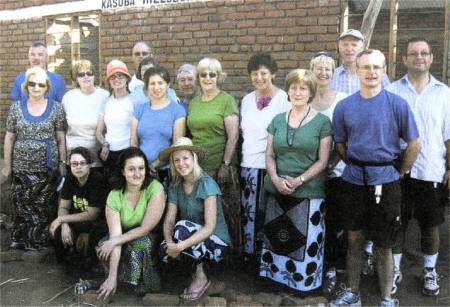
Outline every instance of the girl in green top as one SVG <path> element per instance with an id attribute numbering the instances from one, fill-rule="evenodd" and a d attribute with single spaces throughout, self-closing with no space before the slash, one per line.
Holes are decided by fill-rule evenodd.
<path id="1" fill-rule="evenodd" d="M 117 285 L 117 280 L 133 285 L 139 293 L 143 293 L 160 288 L 159 279 L 153 267 L 151 253 L 153 242 L 150 232 L 155 228 L 162 216 L 165 206 L 165 194 L 162 185 L 151 177 L 147 160 L 144 153 L 138 148 L 132 147 L 124 150 L 119 157 L 118 164 L 121 173 L 118 177 L 113 189 L 109 194 L 105 211 L 110 235 L 100 241 L 97 250 L 98 257 L 103 261 L 109 261 L 108 276 L 97 292 L 99 299 L 103 297 L 105 299 L 116 291 Z M 141 280 L 143 284 L 138 284 Z"/>
<path id="2" fill-rule="evenodd" d="M 203 269 L 203 260 L 210 260 L 218 262 L 222 259 L 224 253 L 228 252 L 231 243 L 221 204 L 221 192 L 214 180 L 203 172 L 198 163 L 206 157 L 206 152 L 203 148 L 194 146 L 189 138 L 181 137 L 171 146 L 162 151 L 159 155 L 159 160 L 167 162 L 169 159 L 172 178 L 172 183 L 168 193 L 168 208 L 163 227 L 165 241 L 161 243 L 161 251 L 166 262 L 168 258 L 179 259 L 181 254 L 195 261 L 196 271 L 193 275 L 191 284 L 185 290 L 181 297 L 185 300 L 197 300 L 202 296 L 211 284 Z M 177 212 L 179 212 L 180 220 L 176 223 Z"/>

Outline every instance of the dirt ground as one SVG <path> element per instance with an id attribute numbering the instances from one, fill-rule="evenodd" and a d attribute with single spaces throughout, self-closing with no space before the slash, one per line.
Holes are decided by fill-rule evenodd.
<path id="1" fill-rule="evenodd" d="M 71 270 L 55 262 L 52 255 L 45 262 L 35 262 L 35 259 L 4 262 L 4 258 L 0 264 L 0 306 L 36 306 L 40 305 L 55 306 L 73 306 L 78 304 L 73 292 L 73 286 L 79 278 L 101 280 L 103 275 Z M 441 277 L 440 282 L 441 290 L 438 297 L 427 297 L 421 294 L 421 280 L 422 258 L 418 252 L 419 238 L 416 224 L 412 223 L 408 236 L 407 253 L 402 264 L 402 270 L 404 278 L 395 297 L 399 299 L 402 306 L 450 306 L 449 287 L 449 212 L 447 207 L 446 221 L 441 227 L 441 246 L 437 269 Z M 250 274 L 231 269 L 224 268 L 214 273 L 213 281 L 223 281 L 227 288 L 247 294 L 256 294 L 262 292 L 276 293 L 276 288 L 254 276 Z M 378 306 L 379 296 L 377 277 L 362 277 L 361 292 L 363 306 Z M 111 299 L 110 306 L 143 306 L 142 298 L 137 296 L 130 290 L 119 288 L 118 293 Z M 188 281 L 186 274 L 171 272 L 164 284 L 162 293 L 173 294 L 179 294 Z M 2 229 L 0 233 L 1 243 L 1 250 L 6 251 L 9 240 L 9 235 L 7 229 Z M 64 292 L 56 298 L 51 299 L 60 292 Z M 340 279 L 344 280 L 344 276 L 340 275 Z"/>

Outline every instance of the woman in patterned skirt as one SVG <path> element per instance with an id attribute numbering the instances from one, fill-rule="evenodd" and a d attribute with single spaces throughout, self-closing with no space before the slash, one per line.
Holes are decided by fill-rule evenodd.
<path id="1" fill-rule="evenodd" d="M 34 67 L 26 70 L 25 81 L 22 86 L 22 91 L 30 95 L 28 99 L 14 102 L 10 108 L 6 123 L 6 133 L 4 143 L 4 166 L 2 173 L 4 180 L 12 174 L 11 200 L 14 207 L 14 222 L 10 247 L 15 249 L 38 250 L 46 248 L 49 237 L 48 228 L 56 213 L 57 207 L 57 199 L 56 188 L 58 181 L 58 169 L 61 176 L 66 175 L 65 120 L 64 113 L 61 103 L 44 97 L 50 90 L 50 83 L 46 73 L 42 68 Z"/>
<path id="2" fill-rule="evenodd" d="M 302 293 L 319 288 L 322 283 L 322 273 L 324 242 L 324 190 L 326 174 L 324 171 L 327 165 L 332 139 L 331 121 L 324 115 L 311 108 L 310 104 L 314 97 L 316 90 L 316 78 L 309 70 L 297 69 L 288 74 L 285 80 L 285 87 L 292 106 L 289 111 L 276 115 L 268 127 L 268 132 L 266 156 L 266 164 L 267 174 L 265 178 L 264 188 L 269 192 L 266 200 L 263 243 L 260 270 L 260 275 L 276 281 Z"/>
<path id="3" fill-rule="evenodd" d="M 228 252 L 231 242 L 221 205 L 221 193 L 219 187 L 213 179 L 204 173 L 198 163 L 206 158 L 206 152 L 203 148 L 192 145 L 190 138 L 180 137 L 174 144 L 162 151 L 159 155 L 160 161 L 169 162 L 172 178 L 172 183 L 168 193 L 168 208 L 163 227 L 165 241 L 161 243 L 162 254 L 166 262 L 169 258 L 178 259 L 182 256 L 193 260 L 196 269 L 190 284 L 181 295 L 182 299 L 192 301 L 201 298 L 211 284 L 206 275 L 203 266 L 203 261 L 222 261 L 224 253 Z M 175 220 L 179 212 L 179 221 Z"/>
<path id="4" fill-rule="evenodd" d="M 289 110 L 290 104 L 285 91 L 277 87 L 272 83 L 277 71 L 277 64 L 268 53 L 257 53 L 251 57 L 247 66 L 251 81 L 256 90 L 244 96 L 241 105 L 241 118 L 240 127 L 243 139 L 242 149 L 241 174 L 241 197 L 243 221 L 243 238 L 244 258 L 245 262 L 251 263 L 250 269 L 254 270 L 261 251 L 262 228 L 264 220 L 263 195 L 264 197 L 263 180 L 266 173 L 265 168 L 265 154 L 267 142 L 267 127 L 275 115 Z"/>
<path id="5" fill-rule="evenodd" d="M 117 179 L 112 181 L 115 188 L 108 195 L 106 206 L 106 218 L 109 230 L 109 236 L 101 240 L 97 249 L 97 254 L 100 260 L 109 263 L 107 278 L 97 291 L 99 299 L 103 297 L 105 299 L 116 291 L 118 280 L 132 285 L 139 294 L 160 289 L 159 277 L 153 266 L 152 249 L 154 242 L 154 237 L 151 232 L 158 224 L 165 209 L 165 194 L 162 185 L 151 177 L 147 160 L 144 153 L 138 148 L 132 147 L 124 150 L 119 157 L 118 166 L 121 172 Z"/>

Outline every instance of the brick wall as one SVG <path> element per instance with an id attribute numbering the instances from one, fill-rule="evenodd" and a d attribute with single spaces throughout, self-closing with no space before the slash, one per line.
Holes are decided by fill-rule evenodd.
<path id="1" fill-rule="evenodd" d="M 305 0 L 293 1 L 271 0 L 229 0 L 224 1 L 196 2 L 169 6 L 100 12 L 100 61 L 103 77 L 106 65 L 111 59 L 118 58 L 129 64 L 132 70 L 130 50 L 134 43 L 141 40 L 150 42 L 153 53 L 158 61 L 170 71 L 173 80 L 178 66 L 186 62 L 196 63 L 205 56 L 214 57 L 220 60 L 228 76 L 222 88 L 239 100 L 252 89 L 246 69 L 249 57 L 256 51 L 270 51 L 277 61 L 279 69 L 275 83 L 281 86 L 287 72 L 298 67 L 307 68 L 311 56 L 319 50 L 329 50 L 336 56 L 336 41 L 339 30 L 340 0 Z M 34 18 L 26 20 L 0 21 L 0 92 L 1 152 L 3 157 L 3 141 L 5 121 L 10 103 L 9 94 L 15 76 L 27 68 L 27 47 L 34 41 L 45 41 L 45 18 Z M 31 3 L 55 3 L 64 1 L 26 1 L 20 2 L 25 6 Z M 70 79 L 68 68 L 57 70 L 66 80 Z M 15 3 L 20 6 L 16 1 L 4 1 L 0 7 Z"/>
<path id="2" fill-rule="evenodd" d="M 399 10 L 397 20 L 398 27 L 397 38 L 396 69 L 396 75 L 395 79 L 398 79 L 404 75 L 406 71 L 401 58 L 405 42 L 409 39 L 416 36 L 423 37 L 430 41 L 434 55 L 434 61 L 431 67 L 431 73 L 438 79 L 442 81 L 443 61 L 443 46 L 444 30 L 445 10 L 437 8 L 419 9 Z M 389 31 L 389 10 L 383 10 L 379 13 L 369 48 L 380 49 L 388 59 Z M 364 12 L 350 11 L 349 22 L 349 28 L 360 28 L 362 21 Z"/>

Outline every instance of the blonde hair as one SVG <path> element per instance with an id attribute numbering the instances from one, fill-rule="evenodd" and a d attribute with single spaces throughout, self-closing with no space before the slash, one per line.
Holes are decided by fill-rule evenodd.
<path id="1" fill-rule="evenodd" d="M 73 78 L 71 79 L 75 81 L 77 87 L 79 88 L 80 86 L 77 81 L 77 76 L 78 72 L 82 69 L 93 72 L 93 65 L 90 60 L 82 59 L 81 60 L 75 61 L 72 66 L 71 77 Z"/>
<path id="2" fill-rule="evenodd" d="M 312 71 L 315 65 L 319 64 L 320 63 L 324 63 L 327 65 L 331 65 L 332 69 L 332 72 L 334 72 L 335 68 L 335 60 L 330 56 L 326 54 L 320 54 L 320 55 L 313 57 L 310 62 L 310 70 Z"/>
<path id="3" fill-rule="evenodd" d="M 25 80 L 21 87 L 23 92 L 27 94 L 29 94 L 28 87 L 28 83 L 31 76 L 34 75 L 38 77 L 42 77 L 46 79 L 45 80 L 47 87 L 45 94 L 45 95 L 49 93 L 51 87 L 49 79 L 45 70 L 40 67 L 32 67 L 27 70 L 25 74 Z"/>
<path id="4" fill-rule="evenodd" d="M 295 69 L 288 74 L 285 79 L 285 88 L 286 92 L 288 92 L 292 84 L 297 83 L 303 81 L 307 86 L 310 92 L 311 97 L 310 98 L 308 102 L 309 104 L 313 100 L 316 93 L 317 87 L 317 81 L 315 76 L 311 71 L 304 69 Z M 289 96 L 288 99 L 290 101 Z"/>
<path id="5" fill-rule="evenodd" d="M 222 67 L 220 63 L 217 59 L 213 58 L 210 58 L 206 57 L 208 58 L 204 58 L 198 63 L 197 68 L 197 70 L 195 74 L 195 84 L 200 85 L 199 80 L 199 75 L 208 69 L 212 71 L 217 73 L 217 85 L 219 85 L 223 83 L 226 77 L 226 73 L 222 72 Z"/>
<path id="6" fill-rule="evenodd" d="M 177 150 L 176 150 L 171 153 L 169 158 L 170 166 L 170 171 L 172 179 L 171 179 L 173 186 L 177 186 L 183 182 L 183 178 L 176 170 L 173 160 L 173 155 Z M 184 149 L 178 149 L 181 150 L 185 150 L 190 152 L 193 157 L 194 162 L 193 165 L 194 181 L 195 181 L 199 180 L 202 176 L 203 175 L 203 171 L 198 162 L 198 158 L 197 154 L 193 151 Z"/>

